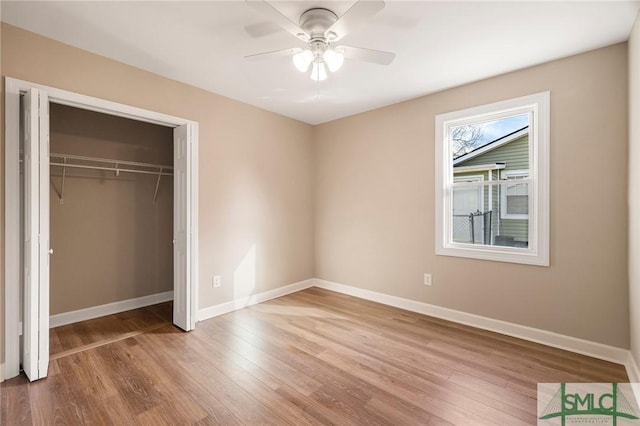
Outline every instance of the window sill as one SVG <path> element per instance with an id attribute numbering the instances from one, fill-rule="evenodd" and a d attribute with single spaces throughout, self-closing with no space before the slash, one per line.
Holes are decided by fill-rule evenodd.
<path id="1" fill-rule="evenodd" d="M 473 259 L 522 264 L 549 267 L 549 260 L 548 256 L 541 253 L 537 253 L 531 249 L 515 248 L 500 246 L 489 246 L 479 247 L 467 244 L 459 243 L 455 243 L 445 247 L 440 247 L 436 249 L 436 255 L 471 258 Z"/>

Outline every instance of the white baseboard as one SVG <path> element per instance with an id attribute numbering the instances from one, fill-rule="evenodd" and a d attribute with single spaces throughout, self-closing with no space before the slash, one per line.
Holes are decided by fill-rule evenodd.
<path id="1" fill-rule="evenodd" d="M 398 297 L 324 280 L 316 279 L 314 284 L 318 287 L 407 310 L 498 333 L 507 335 L 604 360 L 624 365 L 628 365 L 629 355 L 628 350 L 535 328 L 481 316 L 412 300 Z"/>
<path id="2" fill-rule="evenodd" d="M 631 351 L 629 351 L 627 363 L 626 361 L 625 365 L 626 371 L 630 381 L 636 402 L 640 407 L 640 369 Z"/>
<path id="3" fill-rule="evenodd" d="M 5 378 L 5 365 L 4 363 L 0 363 L 0 383 L 4 382 Z"/>
<path id="4" fill-rule="evenodd" d="M 52 328 L 109 315 L 173 300 L 173 290 L 168 292 L 160 293 L 111 303 L 82 309 L 59 314 L 51 315 L 49 320 L 50 328 Z"/>
<path id="5" fill-rule="evenodd" d="M 260 303 L 308 288 L 312 287 L 315 282 L 313 278 L 270 290 L 238 299 L 198 310 L 198 321 L 202 321 L 208 319 L 246 307 Z"/>
<path id="6" fill-rule="evenodd" d="M 631 383 L 640 383 L 640 369 L 637 363 L 630 350 L 628 358 L 626 363 L 627 373 Z"/>

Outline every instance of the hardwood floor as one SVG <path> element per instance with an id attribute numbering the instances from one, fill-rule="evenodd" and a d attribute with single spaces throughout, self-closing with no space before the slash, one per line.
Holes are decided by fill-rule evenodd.
<path id="1" fill-rule="evenodd" d="M 536 425 L 536 383 L 541 382 L 628 382 L 623 366 L 330 292 L 313 288 L 199 323 L 195 331 L 184 333 L 170 325 L 52 360 L 48 378 L 29 384 L 23 376 L 2 383 L 2 425 L 157 424 L 244 424 L 305 425 L 309 424 L 414 425 Z"/>
<path id="2" fill-rule="evenodd" d="M 172 301 L 160 304 L 124 312 L 90 320 L 66 325 L 50 329 L 50 359 L 52 360 L 85 350 L 128 338 L 172 324 Z"/>

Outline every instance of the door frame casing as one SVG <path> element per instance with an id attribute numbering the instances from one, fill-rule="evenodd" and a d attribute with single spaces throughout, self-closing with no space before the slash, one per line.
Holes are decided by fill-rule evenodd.
<path id="1" fill-rule="evenodd" d="M 19 162 L 20 130 L 20 95 L 31 88 L 42 90 L 48 94 L 50 102 L 92 111 L 175 128 L 184 125 L 189 125 L 187 172 L 191 182 L 185 198 L 188 208 L 190 225 L 188 250 L 189 254 L 188 266 L 190 270 L 188 286 L 181 290 L 190 295 L 190 306 L 189 319 L 190 329 L 194 328 L 197 320 L 198 294 L 198 123 L 193 121 L 115 102 L 105 100 L 10 77 L 5 77 L 5 221 L 4 225 L 5 237 L 4 257 L 5 277 L 5 359 L 4 372 L 0 371 L 0 378 L 8 379 L 19 375 L 20 357 L 20 347 L 19 340 L 22 329 L 22 320 L 20 316 L 20 293 L 21 289 L 20 274 L 21 265 L 20 260 L 20 166 Z"/>

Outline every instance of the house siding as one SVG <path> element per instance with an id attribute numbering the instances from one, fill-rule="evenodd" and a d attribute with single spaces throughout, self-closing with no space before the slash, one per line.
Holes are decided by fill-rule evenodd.
<path id="1" fill-rule="evenodd" d="M 504 170 L 520 170 L 529 168 L 528 135 L 524 135 L 518 139 L 470 159 L 457 164 L 457 166 L 467 166 L 487 164 L 498 162 L 506 162 L 506 166 Z"/>

